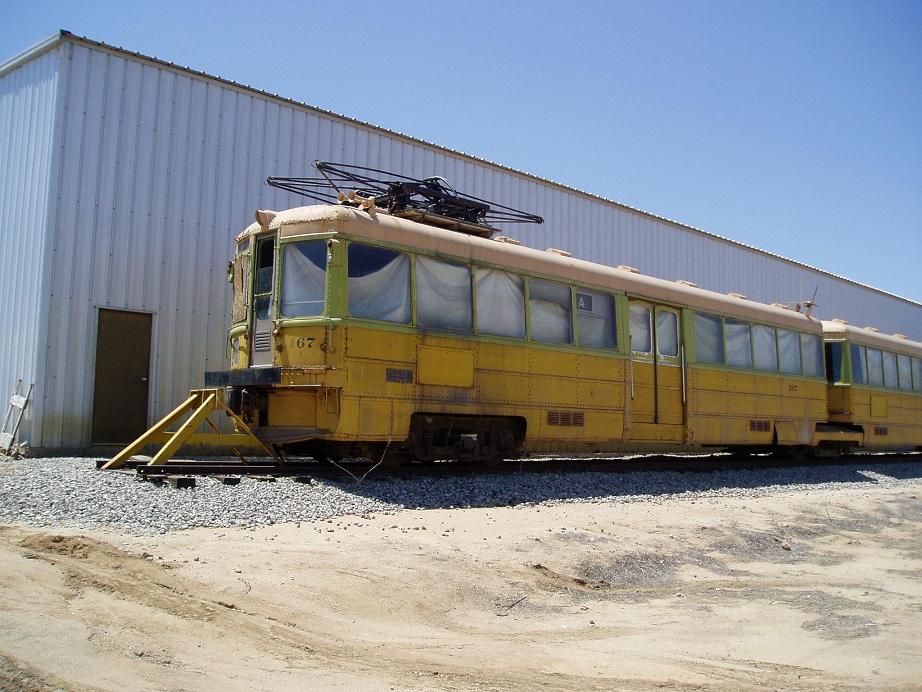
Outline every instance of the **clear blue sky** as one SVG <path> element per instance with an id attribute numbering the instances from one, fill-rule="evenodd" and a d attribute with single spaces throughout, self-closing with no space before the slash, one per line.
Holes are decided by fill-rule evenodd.
<path id="1" fill-rule="evenodd" d="M 918 301 L 922 295 L 922 0 L 718 2 L 491 1 L 441 2 L 197 2 L 66 2 L 3 0 L 0 4 L 0 62 L 61 28 L 302 101 L 579 188 L 831 271 Z"/>

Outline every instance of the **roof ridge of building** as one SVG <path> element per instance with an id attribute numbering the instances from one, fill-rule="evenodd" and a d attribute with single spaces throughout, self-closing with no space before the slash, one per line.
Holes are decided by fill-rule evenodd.
<path id="1" fill-rule="evenodd" d="M 88 45 L 137 58 L 181 72 L 188 73 L 311 111 L 443 152 L 455 156 L 459 156 L 482 165 L 486 165 L 503 172 L 525 177 L 533 181 L 556 188 L 569 193 L 575 193 L 596 201 L 617 207 L 642 216 L 670 224 L 676 227 L 799 267 L 920 307 L 922 303 L 914 300 L 758 247 L 614 200 L 531 173 L 409 135 L 300 101 L 189 67 L 127 49 L 83 36 L 62 29 L 0 65 L 0 76 L 50 50 L 60 43 L 69 41 Z"/>

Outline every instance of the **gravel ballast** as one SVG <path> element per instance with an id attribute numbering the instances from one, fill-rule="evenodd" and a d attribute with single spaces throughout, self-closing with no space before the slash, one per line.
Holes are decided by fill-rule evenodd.
<path id="1" fill-rule="evenodd" d="M 394 513 L 402 510 L 602 502 L 606 503 L 679 501 L 726 497 L 756 497 L 781 493 L 803 493 L 835 487 L 863 488 L 922 486 L 922 458 L 914 457 L 908 461 L 871 461 L 872 457 L 857 463 L 818 464 L 813 466 L 700 472 L 659 471 L 622 473 L 576 472 L 499 474 L 402 478 L 387 476 L 369 478 L 360 483 L 345 477 L 343 481 L 315 480 L 305 484 L 286 477 L 273 482 L 245 478 L 236 486 L 222 485 L 217 479 L 198 477 L 194 488 L 179 489 L 140 481 L 130 474 L 96 470 L 96 458 L 40 458 L 0 461 L 0 521 L 91 529 L 114 529 L 142 536 L 197 527 L 257 526 L 283 522 L 318 521 L 340 516 Z"/>

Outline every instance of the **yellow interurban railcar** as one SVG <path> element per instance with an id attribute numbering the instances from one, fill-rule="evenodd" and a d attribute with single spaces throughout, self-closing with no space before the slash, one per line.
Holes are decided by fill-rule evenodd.
<path id="1" fill-rule="evenodd" d="M 282 451 L 326 458 L 381 455 L 426 460 L 449 458 L 491 460 L 526 453 L 723 448 L 841 451 L 856 446 L 885 447 L 922 444 L 922 345 L 826 323 L 827 355 L 839 358 L 839 373 L 826 382 L 822 323 L 797 311 L 642 275 L 628 267 L 608 267 L 572 258 L 562 251 L 529 249 L 502 237 L 478 237 L 380 212 L 341 205 L 315 205 L 278 212 L 257 212 L 257 221 L 238 236 L 232 269 L 234 323 L 229 330 L 230 370 L 206 374 L 206 386 L 227 388 L 226 400 L 262 441 Z M 879 380 L 856 378 L 858 357 L 876 362 L 876 350 L 894 355 L 898 389 L 888 388 L 893 370 L 882 364 Z M 862 359 L 863 372 L 878 372 Z"/>
<path id="2" fill-rule="evenodd" d="M 922 345 L 901 335 L 885 335 L 872 328 L 857 328 L 839 320 L 823 323 L 829 386 L 828 398 L 829 420 L 836 425 L 849 427 L 862 433 L 865 446 L 878 449 L 896 449 L 922 446 Z"/>

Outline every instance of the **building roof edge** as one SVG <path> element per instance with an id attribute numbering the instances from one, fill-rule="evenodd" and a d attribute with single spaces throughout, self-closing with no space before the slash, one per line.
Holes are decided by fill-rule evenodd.
<path id="1" fill-rule="evenodd" d="M 52 49 L 60 42 L 69 41 L 103 49 L 149 62 L 180 72 L 191 74 L 284 103 L 302 108 L 379 133 L 398 138 L 407 142 L 423 146 L 493 168 L 501 172 L 522 176 L 540 184 L 546 185 L 671 225 L 679 229 L 687 231 L 793 265 L 921 308 L 922 303 L 814 266 L 708 231 L 577 188 L 524 171 L 507 166 L 364 121 L 198 70 L 75 34 L 63 29 L 0 65 L 0 76 Z"/>
<path id="2" fill-rule="evenodd" d="M 58 31 L 4 62 L 0 64 L 0 78 L 25 63 L 35 59 L 55 47 L 59 43 L 70 33 L 63 30 Z"/>

